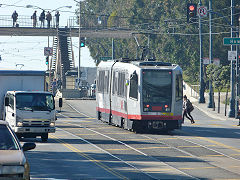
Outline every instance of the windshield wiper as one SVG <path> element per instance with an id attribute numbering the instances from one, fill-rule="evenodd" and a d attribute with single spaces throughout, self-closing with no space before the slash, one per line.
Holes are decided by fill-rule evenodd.
<path id="1" fill-rule="evenodd" d="M 21 107 L 16 109 L 23 110 L 32 111 L 34 110 L 30 107 Z"/>

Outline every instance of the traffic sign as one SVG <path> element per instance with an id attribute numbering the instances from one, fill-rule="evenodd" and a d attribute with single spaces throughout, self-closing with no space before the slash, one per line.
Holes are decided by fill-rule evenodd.
<path id="1" fill-rule="evenodd" d="M 198 6 L 197 8 L 197 12 L 199 16 L 203 17 L 207 17 L 207 7 L 205 6 Z"/>
<path id="2" fill-rule="evenodd" d="M 237 60 L 237 51 L 228 51 L 228 60 L 231 61 Z"/>
<path id="3" fill-rule="evenodd" d="M 51 47 L 44 47 L 44 56 L 52 56 L 53 52 L 53 48 Z"/>
<path id="4" fill-rule="evenodd" d="M 230 38 L 226 37 L 228 38 L 223 38 L 223 44 L 226 45 L 240 45 L 240 38 Z"/>
<path id="5" fill-rule="evenodd" d="M 100 60 L 104 61 L 111 60 L 112 60 L 112 57 L 106 57 L 108 56 L 104 57 L 100 57 Z"/>

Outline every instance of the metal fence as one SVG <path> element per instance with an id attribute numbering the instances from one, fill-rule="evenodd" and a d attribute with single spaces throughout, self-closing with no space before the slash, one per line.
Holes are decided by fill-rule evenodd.
<path id="1" fill-rule="evenodd" d="M 18 25 L 19 23 L 19 27 L 33 27 L 33 19 L 32 21 L 31 16 L 18 16 L 17 23 Z M 0 18 L 0 27 L 13 27 L 13 20 L 11 16 L 9 15 L 1 15 Z M 52 17 L 52 20 L 50 24 L 50 28 L 55 28 L 56 26 L 56 21 L 55 17 Z M 36 27 L 39 28 L 40 28 L 41 22 L 39 21 L 39 17 L 37 17 L 37 22 Z M 45 19 L 44 24 L 45 29 L 47 26 L 47 22 Z"/>
<path id="2" fill-rule="evenodd" d="M 158 23 L 151 23 L 153 22 L 138 24 L 130 23 L 130 20 L 126 18 L 115 16 L 99 16 L 88 14 L 84 14 L 82 15 L 81 16 L 81 28 L 90 29 L 107 29 L 112 28 L 121 29 L 142 30 L 148 30 L 155 31 L 153 30 L 159 31 L 159 27 Z M 17 21 L 19 25 L 19 27 L 33 27 L 33 20 L 32 20 L 30 15 L 28 16 L 23 16 L 19 15 Z M 0 27 L 12 27 L 13 25 L 13 20 L 11 16 L 12 15 L 4 15 L 0 16 Z M 68 23 L 63 26 L 64 25 L 59 26 L 62 28 L 66 27 L 71 28 L 79 28 L 79 21 L 77 16 L 73 16 L 68 18 L 67 22 Z M 56 20 L 55 16 L 52 16 L 52 20 L 51 23 L 50 28 L 56 28 Z M 35 27 L 39 28 L 41 23 L 39 20 L 39 15 L 37 18 L 37 26 Z M 44 20 L 45 28 L 47 27 L 47 22 L 48 21 Z"/>
<path id="3" fill-rule="evenodd" d="M 191 87 L 191 97 L 199 98 L 199 91 L 200 85 L 190 85 Z"/>

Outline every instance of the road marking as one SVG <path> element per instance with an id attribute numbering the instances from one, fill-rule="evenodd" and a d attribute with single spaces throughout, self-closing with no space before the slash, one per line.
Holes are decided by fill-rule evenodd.
<path id="1" fill-rule="evenodd" d="M 50 136 L 56 139 L 54 139 L 54 140 L 61 143 L 63 145 L 72 151 L 75 152 L 81 156 L 87 159 L 91 162 L 92 162 L 98 166 L 104 169 L 115 176 L 120 178 L 123 179 L 128 179 L 127 177 L 122 175 L 105 165 L 98 160 L 96 160 L 88 155 L 82 152 L 78 149 L 62 140 L 58 139 L 56 136 L 52 135 Z"/>
<path id="2" fill-rule="evenodd" d="M 178 148 L 196 148 L 203 147 L 199 145 L 195 145 L 193 146 L 175 146 Z M 207 145 L 205 146 L 209 146 L 212 147 L 217 145 Z"/>
<path id="3" fill-rule="evenodd" d="M 120 139 L 120 141 L 145 141 L 150 139 Z"/>
<path id="4" fill-rule="evenodd" d="M 194 131 L 205 132 L 209 132 L 216 133 L 216 131 L 212 130 L 196 130 Z"/>
<path id="5" fill-rule="evenodd" d="M 151 175 L 147 173 L 142 170 L 137 168 L 131 164 L 114 155 L 107 151 L 94 144 L 89 141 L 78 136 L 76 136 L 76 135 L 62 129 L 60 130 L 75 137 L 79 139 L 80 139 L 88 144 L 89 144 L 100 150 L 105 153 L 118 160 L 126 164 L 134 169 L 139 172 L 141 172 L 146 175 L 152 178 L 153 179 L 157 179 L 155 178 Z M 91 131 L 95 131 L 87 128 L 86 128 L 84 128 L 89 130 Z M 69 124 L 71 123 L 66 123 Z M 77 126 L 79 125 L 74 125 Z M 192 177 L 191 175 L 190 177 Z"/>
<path id="6" fill-rule="evenodd" d="M 217 124 L 209 124 L 207 125 L 214 126 L 221 126 L 223 125 Z"/>
<path id="7" fill-rule="evenodd" d="M 139 151 L 136 149 L 116 139 L 112 138 L 111 137 L 98 132 L 93 130 L 92 128 L 82 127 L 88 130 L 103 136 L 112 140 L 118 142 L 123 145 L 138 152 L 143 155 L 147 157 L 150 157 L 156 161 L 156 159 L 158 163 L 159 161 L 159 160 L 140 151 Z M 170 164 L 165 163 L 161 161 L 160 162 L 162 163 L 169 167 L 170 167 L 176 171 L 187 176 L 195 179 L 200 179 L 198 178 L 197 178 L 191 175 L 186 173 L 183 171 L 181 171 L 181 170 L 169 165 Z M 154 177 L 147 173 L 139 169 L 137 170 L 139 171 L 154 179 L 155 179 Z M 81 139 L 86 142 L 86 141 L 94 146 L 98 148 L 101 148 L 97 146 L 96 145 L 91 143 L 86 140 L 81 138 L 82 137 L 76 136 L 77 137 Z M 77 112 L 81 114 L 84 114 L 80 112 L 75 108 L 69 104 L 68 105 Z M 118 159 L 119 159 L 124 162 L 124 161 L 108 152 L 103 149 L 101 150 L 106 151 L 104 152 L 108 153 L 112 156 L 113 156 Z M 129 166 L 133 167 L 134 169 L 138 169 L 137 168 L 130 164 L 126 162 L 125 163 L 129 164 Z M 67 133 L 74 135 L 74 134 L 71 133 L 62 129 L 64 131 Z M 78 125 L 77 125 L 70 123 L 65 123 L 68 124 L 74 125 L 76 126 L 80 126 Z M 88 116 L 86 115 L 86 117 L 90 117 Z"/>
<path id="8" fill-rule="evenodd" d="M 206 141 L 210 142 L 219 146 L 221 146 L 232 150 L 238 152 L 240 152 L 240 149 L 230 146 L 220 143 L 210 139 L 203 137 L 199 137 L 197 138 L 202 139 Z M 220 154 L 222 154 L 221 152 Z"/>
<path id="9" fill-rule="evenodd" d="M 84 135 L 91 136 L 95 136 L 97 134 L 77 134 L 75 135 L 82 136 L 80 135 L 86 136 Z"/>

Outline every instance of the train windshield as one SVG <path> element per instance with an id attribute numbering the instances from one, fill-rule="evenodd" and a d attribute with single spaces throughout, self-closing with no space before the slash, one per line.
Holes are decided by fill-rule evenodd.
<path id="1" fill-rule="evenodd" d="M 171 107 L 172 93 L 172 78 L 171 71 L 161 70 L 144 70 L 143 73 L 143 101 L 144 107 L 147 106 L 145 109 L 147 110 L 145 111 L 170 111 Z"/>

